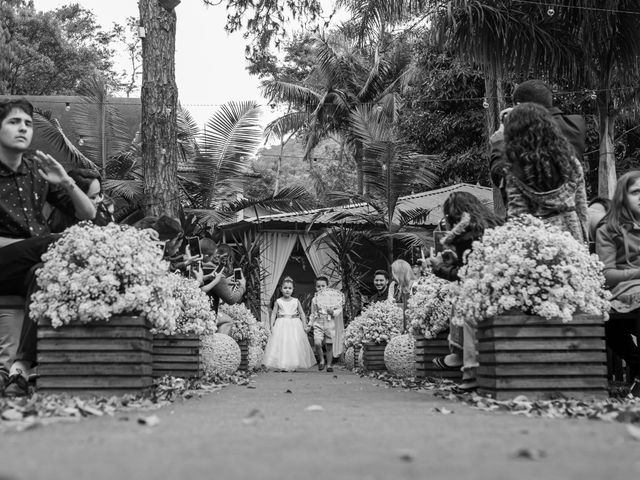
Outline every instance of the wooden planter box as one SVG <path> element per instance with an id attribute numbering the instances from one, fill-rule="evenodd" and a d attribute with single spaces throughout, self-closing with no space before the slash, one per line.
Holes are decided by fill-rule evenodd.
<path id="1" fill-rule="evenodd" d="M 387 342 L 378 344 L 374 343 L 363 343 L 362 347 L 364 351 L 363 356 L 363 366 L 365 370 L 372 371 L 382 371 L 387 370 L 384 361 L 384 352 Z"/>
<path id="2" fill-rule="evenodd" d="M 200 362 L 200 338 L 196 335 L 168 335 L 158 334 L 153 337 L 153 377 L 161 377 L 167 375 L 177 377 L 191 378 L 199 376 Z"/>
<path id="3" fill-rule="evenodd" d="M 248 340 L 242 340 L 237 342 L 240 348 L 241 354 L 241 358 L 240 365 L 238 369 L 242 371 L 247 371 L 249 367 L 248 356 L 248 350 L 249 346 L 248 344 Z"/>
<path id="4" fill-rule="evenodd" d="M 540 317 L 515 313 L 504 315 L 479 323 L 477 333 L 479 357 L 478 380 L 479 392 L 500 400 L 512 398 L 518 395 L 525 395 L 530 399 L 545 399 L 562 397 L 585 398 L 604 398 L 608 396 L 606 347 L 604 337 L 604 320 L 599 316 L 576 314 L 571 323 L 563 323 L 559 320 L 549 321 Z"/>
<path id="5" fill-rule="evenodd" d="M 435 338 L 428 339 L 420 335 L 415 337 L 416 363 L 416 367 L 417 377 L 422 378 L 432 377 L 433 378 L 444 378 L 454 380 L 458 380 L 462 378 L 462 372 L 460 369 L 452 370 L 443 370 L 434 365 L 432 361 L 437 357 L 443 357 L 451 353 L 449 348 L 448 337 L 448 331 L 439 333 Z"/>
<path id="6" fill-rule="evenodd" d="M 362 347 L 359 345 L 355 345 L 354 348 L 354 368 L 359 368 L 364 366 L 362 365 L 360 365 L 359 362 L 359 355 Z"/>
<path id="7" fill-rule="evenodd" d="M 119 316 L 111 318 L 108 322 L 94 322 L 87 324 L 71 324 L 54 329 L 48 321 L 38 322 L 38 368 L 37 388 L 39 392 L 59 392 L 73 394 L 117 395 L 127 393 L 133 394 L 146 392 L 152 385 L 152 336 L 149 323 L 137 316 Z"/>

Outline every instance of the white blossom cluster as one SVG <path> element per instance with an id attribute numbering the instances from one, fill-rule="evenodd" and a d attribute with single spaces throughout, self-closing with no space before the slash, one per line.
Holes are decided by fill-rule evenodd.
<path id="1" fill-rule="evenodd" d="M 544 224 L 541 220 L 525 214 L 512 220 L 502 226 L 487 230 L 481 241 L 476 241 L 465 265 L 458 271 L 461 281 L 458 288 L 453 323 L 461 325 L 466 321 L 472 323 L 493 317 L 509 310 L 518 310 L 526 314 L 537 315 L 548 319 L 559 318 L 566 322 L 571 320 L 575 312 L 608 316 L 610 294 L 604 287 L 603 265 L 596 255 L 590 255 L 586 246 L 558 228 Z"/>
<path id="2" fill-rule="evenodd" d="M 400 334 L 403 321 L 403 316 L 402 309 L 395 304 L 392 300 L 381 302 L 375 302 L 370 305 L 346 327 L 344 334 L 343 341 L 346 348 L 364 343 L 382 343 L 387 342 L 393 337 Z"/>
<path id="3" fill-rule="evenodd" d="M 414 335 L 423 335 L 426 339 L 434 338 L 440 333 L 448 329 L 453 303 L 452 291 L 454 288 L 453 283 L 435 276 L 430 272 L 425 276 L 420 277 L 413 287 L 411 295 L 407 303 L 406 315 Z"/>
<path id="4" fill-rule="evenodd" d="M 162 249 L 158 247 L 157 235 L 154 231 L 113 224 L 103 227 L 83 223 L 68 228 L 62 236 L 43 256 L 44 266 L 38 271 L 37 280 L 40 290 L 32 296 L 31 312 L 35 320 L 49 319 L 54 327 L 77 321 L 84 323 L 109 319 L 112 315 L 133 314 L 145 316 L 156 329 L 172 329 L 180 313 L 178 302 L 172 295 L 172 285 L 167 274 L 169 264 L 162 260 Z"/>

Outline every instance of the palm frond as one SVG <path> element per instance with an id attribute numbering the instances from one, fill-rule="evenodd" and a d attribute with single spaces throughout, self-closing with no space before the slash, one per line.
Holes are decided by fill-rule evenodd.
<path id="1" fill-rule="evenodd" d="M 273 101 L 285 102 L 303 111 L 312 111 L 315 107 L 322 95 L 306 86 L 290 82 L 275 80 L 267 80 L 262 82 L 261 88 L 263 96 Z"/>
<path id="2" fill-rule="evenodd" d="M 295 111 L 297 112 L 290 112 L 270 122 L 265 128 L 265 142 L 266 142 L 273 138 L 280 139 L 290 133 L 294 133 L 302 129 L 309 121 L 309 113 Z"/>

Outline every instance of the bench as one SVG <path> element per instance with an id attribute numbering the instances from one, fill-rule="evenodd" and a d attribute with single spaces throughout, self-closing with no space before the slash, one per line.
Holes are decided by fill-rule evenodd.
<path id="1" fill-rule="evenodd" d="M 19 337 L 21 332 L 24 314 L 25 298 L 18 296 L 4 296 L 0 295 L 0 369 L 9 369 L 13 358 L 17 350 Z"/>

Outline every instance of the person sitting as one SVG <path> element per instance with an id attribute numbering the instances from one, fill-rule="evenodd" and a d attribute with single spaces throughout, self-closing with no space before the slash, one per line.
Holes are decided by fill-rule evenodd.
<path id="1" fill-rule="evenodd" d="M 563 135 L 547 109 L 534 103 L 525 103 L 517 106 L 511 111 L 505 124 L 505 153 L 509 164 L 506 171 L 507 205 L 507 217 L 513 217 L 523 214 L 530 214 L 571 233 L 573 237 L 582 242 L 586 242 L 588 238 L 588 222 L 586 193 L 584 175 L 581 163 L 575 155 L 571 146 Z"/>
<path id="2" fill-rule="evenodd" d="M 96 214 L 95 206 L 63 168 L 52 156 L 39 151 L 30 153 L 29 149 L 33 136 L 33 105 L 25 99 L 0 101 L 0 295 L 18 295 L 26 298 L 25 312 L 17 350 L 9 372 L 0 368 L 0 390 L 6 396 L 28 396 L 28 372 L 36 364 L 37 329 L 29 314 L 30 297 L 37 287 L 34 274 L 41 263 L 41 256 L 59 236 L 51 233 L 42 213 L 45 202 L 53 206 L 61 205 L 64 197 L 69 197 L 77 219 L 92 220 Z"/>
<path id="3" fill-rule="evenodd" d="M 569 142 L 577 159 L 581 161 L 585 148 L 586 123 L 582 115 L 566 115 L 558 108 L 553 106 L 553 94 L 551 89 L 544 81 L 533 79 L 521 83 L 514 89 L 513 96 L 514 106 L 529 102 L 537 104 L 547 109 L 562 134 Z M 493 185 L 499 189 L 504 205 L 507 206 L 508 202 L 506 187 L 505 174 L 508 167 L 508 163 L 505 153 L 504 131 L 505 127 L 504 122 L 513 108 L 511 107 L 500 112 L 500 127 L 490 138 L 491 149 L 490 154 L 490 175 Z"/>
<path id="4" fill-rule="evenodd" d="M 477 197 L 467 192 L 454 192 L 444 201 L 443 208 L 448 225 L 448 232 L 441 240 L 444 251 L 429 258 L 433 274 L 448 281 L 459 281 L 458 272 L 465 262 L 466 255 L 472 248 L 473 242 L 482 238 L 486 229 L 500 225 L 502 221 L 485 205 L 480 202 Z M 478 387 L 474 373 L 478 365 L 477 360 L 475 329 L 469 325 L 462 327 L 450 324 L 449 343 L 451 354 L 433 359 L 433 363 L 441 369 L 450 370 L 456 370 L 462 367 L 463 373 L 463 382 L 459 388 L 463 390 L 472 390 Z"/>
<path id="5" fill-rule="evenodd" d="M 640 171 L 635 170 L 622 175 L 617 182 L 610 209 L 606 214 L 603 223 L 596 231 L 596 252 L 604 265 L 603 273 L 612 295 L 611 306 L 613 311 L 621 313 L 633 313 L 634 319 L 614 317 L 605 323 L 605 336 L 607 344 L 615 354 L 624 359 L 630 370 L 631 394 L 640 398 L 640 347 L 632 340 L 635 335 L 637 340 L 640 331 L 640 181 Z"/>
<path id="6" fill-rule="evenodd" d="M 240 269 L 240 279 L 235 278 L 235 270 L 233 266 L 233 252 L 230 246 L 222 244 L 217 246 L 214 253 L 209 256 L 210 264 L 216 268 L 209 275 L 204 275 L 202 271 L 196 274 L 196 279 L 201 283 L 201 289 L 210 296 L 213 310 L 218 314 L 220 301 L 230 304 L 236 304 L 240 302 L 246 290 L 246 280 L 242 271 Z M 219 323 L 224 323 L 224 317 L 219 319 Z"/>
<path id="7" fill-rule="evenodd" d="M 73 179 L 80 190 L 86 194 L 93 204 L 96 209 L 96 216 L 92 221 L 95 225 L 104 226 L 114 221 L 114 209 L 113 202 L 104 196 L 102 189 L 102 180 L 99 172 L 91 169 L 73 169 L 68 172 L 69 176 Z M 52 210 L 47 220 L 51 231 L 54 233 L 59 233 L 80 221 L 75 214 L 71 200 L 67 195 L 62 204 Z"/>
<path id="8" fill-rule="evenodd" d="M 392 299 L 395 291 L 392 285 L 390 293 L 390 280 L 388 272 L 384 270 L 376 270 L 374 273 L 374 279 L 373 283 L 376 290 L 376 293 L 370 297 L 367 306 L 373 303 L 385 301 L 391 296 Z"/>

